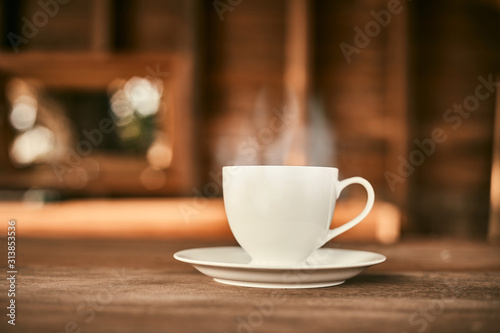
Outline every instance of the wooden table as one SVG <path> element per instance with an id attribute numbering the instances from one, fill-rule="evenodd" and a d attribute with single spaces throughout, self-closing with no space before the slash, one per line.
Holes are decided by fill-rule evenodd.
<path id="1" fill-rule="evenodd" d="M 362 249 L 378 252 L 387 256 L 388 260 L 339 286 L 319 289 L 287 290 L 257 289 L 222 285 L 201 274 L 189 265 L 175 261 L 171 256 L 178 250 L 201 246 L 232 245 L 229 241 L 115 240 L 56 240 L 19 238 L 17 244 L 16 326 L 8 325 L 6 316 L 7 292 L 3 282 L 0 297 L 2 311 L 0 332 L 269 332 L 498 332 L 500 325 L 500 248 L 478 241 L 436 240 L 405 240 L 396 245 L 328 244 L 337 247 Z M 6 257 L 6 244 L 3 238 L 1 244 L 2 258 Z M 5 281 L 6 267 L 2 259 L 2 282 Z"/>

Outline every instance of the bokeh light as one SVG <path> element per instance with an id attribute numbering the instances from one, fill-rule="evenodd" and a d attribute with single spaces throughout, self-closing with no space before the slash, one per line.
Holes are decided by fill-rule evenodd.
<path id="1" fill-rule="evenodd" d="M 159 109 L 162 91 L 161 84 L 144 78 L 133 77 L 124 85 L 124 91 L 128 99 L 138 114 L 143 117 L 151 116 L 157 113 Z"/>
<path id="2" fill-rule="evenodd" d="M 36 100 L 32 97 L 28 95 L 21 95 L 16 98 L 12 107 L 9 119 L 11 124 L 15 129 L 20 131 L 28 129 L 34 126 L 36 121 L 38 104 Z"/>
<path id="3" fill-rule="evenodd" d="M 54 147 L 55 141 L 54 132 L 43 126 L 36 126 L 16 136 L 12 145 L 10 153 L 14 162 L 20 165 L 26 165 L 41 161 L 51 152 Z"/>

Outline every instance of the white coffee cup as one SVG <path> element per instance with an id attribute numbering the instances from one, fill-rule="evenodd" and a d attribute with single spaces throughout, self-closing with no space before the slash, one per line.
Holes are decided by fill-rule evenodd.
<path id="1" fill-rule="evenodd" d="M 349 178 L 341 181 L 338 180 L 338 169 L 329 167 L 289 166 L 225 166 L 223 170 L 223 192 L 225 209 L 231 230 L 239 244 L 252 258 L 252 264 L 272 266 L 287 266 L 294 267 L 303 265 L 308 256 L 333 238 L 358 224 L 371 211 L 374 201 L 374 190 L 368 181 L 360 177 Z M 366 206 L 357 217 L 337 228 L 330 229 L 336 201 L 343 189 L 350 184 L 360 184 L 365 187 L 368 195 Z"/>

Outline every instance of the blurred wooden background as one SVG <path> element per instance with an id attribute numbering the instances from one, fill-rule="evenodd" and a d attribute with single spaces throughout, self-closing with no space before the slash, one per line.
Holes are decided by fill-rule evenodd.
<path id="1" fill-rule="evenodd" d="M 17 54 L 7 33 L 23 34 L 23 16 L 32 22 L 34 15 L 44 10 L 36 0 L 4 1 L 0 5 L 0 33 L 4 36 L 0 56 L 0 88 L 4 90 L 12 78 L 35 79 L 42 92 L 52 89 L 78 91 L 105 92 L 113 77 L 148 76 L 146 69 L 159 67 L 170 75 L 163 80 L 168 102 L 167 116 L 156 122 L 172 141 L 172 162 L 168 167 L 151 170 L 145 153 L 121 154 L 96 150 L 91 156 L 100 166 L 98 174 L 76 188 L 57 180 L 47 163 L 35 163 L 19 168 L 12 163 L 9 148 L 17 133 L 9 123 L 9 103 L 5 95 L 0 98 L 0 184 L 4 200 L 14 198 L 14 192 L 36 188 L 56 190 L 60 198 L 126 196 L 221 196 L 220 167 L 229 164 L 301 164 L 335 166 L 340 169 L 341 177 L 362 176 L 374 185 L 378 200 L 394 204 L 402 213 L 404 231 L 457 236 L 486 236 L 489 216 L 495 103 L 499 103 L 493 92 L 455 129 L 443 118 L 446 111 L 475 93 L 479 76 L 495 78 L 500 69 L 500 7 L 497 0 L 389 1 L 377 0 L 333 1 L 264 0 L 238 1 L 73 0 L 59 5 L 57 10 L 27 43 L 20 44 Z M 442 128 L 448 139 L 436 145 L 434 152 L 407 177 L 390 185 L 387 172 L 398 175 L 401 159 L 407 160 L 418 147 L 414 141 L 430 138 L 436 128 Z M 345 43 L 356 47 L 357 27 L 370 40 L 347 58 L 340 47 Z M 391 21 L 366 35 L 366 29 L 382 11 L 389 11 Z M 346 194 L 347 199 L 363 194 L 354 188 Z M 77 134 L 72 145 L 79 143 Z"/>

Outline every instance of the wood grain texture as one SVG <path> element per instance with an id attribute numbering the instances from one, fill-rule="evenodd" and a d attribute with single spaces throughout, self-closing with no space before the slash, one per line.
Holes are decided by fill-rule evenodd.
<path id="1" fill-rule="evenodd" d="M 207 241 L 73 240 L 19 239 L 17 244 L 18 280 L 16 300 L 18 307 L 16 327 L 10 327 L 3 318 L 0 324 L 1 332 L 64 332 L 68 327 L 75 332 L 207 332 L 436 332 L 495 332 L 500 323 L 500 249 L 482 242 L 439 240 L 408 240 L 395 246 L 360 245 L 355 248 L 380 252 L 388 257 L 387 262 L 369 269 L 361 275 L 337 287 L 303 290 L 273 290 L 236 287 L 217 284 L 188 265 L 174 260 L 171 254 L 182 249 L 204 246 L 229 245 L 233 243 Z M 6 304 L 6 291 L 2 286 L 0 302 Z M 352 248 L 349 244 L 333 243 L 329 246 Z M 1 246 L 4 259 L 6 246 Z"/>

